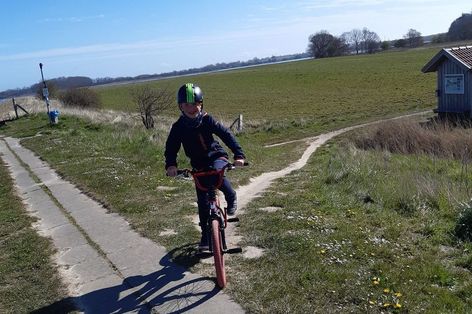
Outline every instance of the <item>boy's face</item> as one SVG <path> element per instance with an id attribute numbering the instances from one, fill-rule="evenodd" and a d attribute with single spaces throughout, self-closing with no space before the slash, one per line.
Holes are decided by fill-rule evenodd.
<path id="1" fill-rule="evenodd" d="M 183 103 L 179 104 L 180 109 L 187 117 L 192 118 L 196 118 L 201 111 L 202 104 L 197 102 L 198 103 Z"/>

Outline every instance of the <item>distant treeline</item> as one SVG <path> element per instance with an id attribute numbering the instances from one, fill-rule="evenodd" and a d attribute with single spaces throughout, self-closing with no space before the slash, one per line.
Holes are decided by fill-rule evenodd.
<path id="1" fill-rule="evenodd" d="M 319 31 L 309 36 L 308 51 L 312 57 L 317 58 L 333 57 L 353 54 L 374 53 L 392 48 L 413 48 L 421 46 L 428 42 L 435 43 L 439 43 L 459 41 L 472 39 L 472 13 L 463 13 L 460 17 L 454 20 L 451 24 L 448 32 L 429 36 L 422 36 L 421 32 L 411 28 L 408 31 L 402 38 L 392 41 L 381 41 L 376 32 L 372 31 L 365 27 L 362 29 L 354 29 L 343 33 L 339 36 L 335 36 L 324 30 Z"/>
<path id="2" fill-rule="evenodd" d="M 298 53 L 289 55 L 268 57 L 264 58 L 257 58 L 257 57 L 247 61 L 239 61 L 227 63 L 217 63 L 198 68 L 194 68 L 157 74 L 145 74 L 132 77 L 117 77 L 115 78 L 107 77 L 92 79 L 88 77 L 81 76 L 67 77 L 61 77 L 47 80 L 47 84 L 52 84 L 60 90 L 65 90 L 73 88 L 87 87 L 106 84 L 114 83 L 138 81 L 149 80 L 177 76 L 206 72 L 222 70 L 255 65 L 269 63 L 280 62 L 310 57 L 308 53 Z M 36 83 L 29 87 L 5 90 L 7 91 L 0 92 L 0 99 L 28 95 L 36 95 L 38 90 L 42 87 L 42 83 Z"/>

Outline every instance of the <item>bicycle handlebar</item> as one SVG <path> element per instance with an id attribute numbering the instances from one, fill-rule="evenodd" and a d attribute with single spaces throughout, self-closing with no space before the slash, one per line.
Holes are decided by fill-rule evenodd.
<path id="1" fill-rule="evenodd" d="M 192 176 L 198 188 L 203 191 L 207 192 L 210 188 L 205 187 L 200 183 L 199 178 L 209 176 L 218 176 L 219 179 L 214 187 L 217 188 L 220 186 L 224 176 L 224 172 L 227 170 L 233 170 L 240 166 L 236 166 L 232 163 L 225 164 L 225 166 L 218 170 L 211 168 L 201 170 L 179 169 L 177 171 L 177 177 L 190 178 L 188 177 Z M 249 164 L 248 162 L 244 162 L 243 166 L 248 166 Z"/>
<path id="2" fill-rule="evenodd" d="M 243 166 L 235 166 L 234 163 L 229 163 L 219 170 L 213 169 L 214 168 L 209 168 L 201 170 L 190 169 L 186 168 L 177 170 L 177 176 L 181 176 L 188 177 L 195 174 L 211 172 L 221 172 L 227 170 L 233 170 L 239 167 L 249 166 L 249 162 L 244 162 Z"/>

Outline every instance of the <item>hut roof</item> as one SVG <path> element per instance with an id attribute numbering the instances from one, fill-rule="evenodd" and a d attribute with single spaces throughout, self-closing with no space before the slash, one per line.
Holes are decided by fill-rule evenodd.
<path id="1" fill-rule="evenodd" d="M 464 47 L 444 48 L 439 52 L 422 68 L 422 72 L 426 73 L 427 72 L 432 72 L 436 71 L 439 65 L 446 59 L 455 60 L 459 65 L 463 67 L 467 70 L 472 70 L 472 46 L 462 46 Z"/>

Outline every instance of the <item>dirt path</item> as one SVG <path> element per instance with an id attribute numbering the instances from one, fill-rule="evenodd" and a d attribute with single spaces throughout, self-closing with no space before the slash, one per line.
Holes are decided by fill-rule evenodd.
<path id="1" fill-rule="evenodd" d="M 308 141 L 309 145 L 299 160 L 278 171 L 264 173 L 257 177 L 251 179 L 249 184 L 244 186 L 239 187 L 236 191 L 238 196 L 238 214 L 244 213 L 245 207 L 254 199 L 261 196 L 270 186 L 274 181 L 285 176 L 294 171 L 300 169 L 305 166 L 313 153 L 322 145 L 332 138 L 341 134 L 355 129 L 380 123 L 387 121 L 410 117 L 427 113 L 428 112 L 421 112 L 403 116 L 387 119 L 372 122 L 349 127 L 323 134 L 316 137 L 310 137 L 305 139 L 295 140 L 300 142 L 304 141 Z M 228 241 L 231 246 L 238 246 L 241 236 L 239 235 L 238 228 L 233 224 L 229 224 L 227 229 Z M 246 258 L 257 258 L 263 253 L 260 249 L 252 247 L 247 248 L 243 248 L 243 253 Z M 296 141 L 289 141 L 288 142 L 278 143 L 267 147 L 285 145 Z"/>

